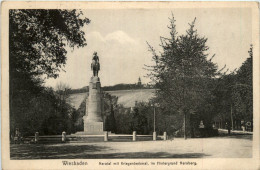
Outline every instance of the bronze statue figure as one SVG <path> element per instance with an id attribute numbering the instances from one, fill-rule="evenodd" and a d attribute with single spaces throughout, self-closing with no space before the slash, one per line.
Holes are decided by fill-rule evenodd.
<path id="1" fill-rule="evenodd" d="M 93 69 L 93 76 L 98 76 L 98 73 L 100 69 L 99 58 L 97 55 L 97 52 L 94 52 L 92 61 L 91 66 L 92 71 Z"/>

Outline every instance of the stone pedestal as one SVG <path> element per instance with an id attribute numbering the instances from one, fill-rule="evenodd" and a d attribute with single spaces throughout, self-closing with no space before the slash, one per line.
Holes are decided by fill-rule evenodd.
<path id="1" fill-rule="evenodd" d="M 102 133 L 103 135 L 103 122 L 88 121 L 87 119 L 84 119 L 84 132 L 89 132 L 89 134 L 100 134 Z"/>
<path id="2" fill-rule="evenodd" d="M 86 114 L 83 118 L 84 122 L 84 134 L 104 134 L 103 130 L 102 107 L 103 106 L 102 101 L 102 94 L 100 81 L 99 77 L 95 76 L 93 77 L 91 77 L 91 78 L 89 86 L 89 95 L 86 104 Z"/>

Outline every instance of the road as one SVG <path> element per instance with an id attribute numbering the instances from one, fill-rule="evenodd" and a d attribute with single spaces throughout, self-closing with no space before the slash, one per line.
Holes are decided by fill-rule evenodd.
<path id="1" fill-rule="evenodd" d="M 173 140 L 162 141 L 158 141 L 114 142 L 84 143 L 72 143 L 50 144 L 11 144 L 11 159 L 71 159 L 75 158 L 79 159 L 94 158 L 135 158 L 248 158 L 252 157 L 252 135 L 236 135 L 232 136 L 223 136 L 211 138 L 194 138 L 185 140 L 181 138 L 177 138 Z"/>

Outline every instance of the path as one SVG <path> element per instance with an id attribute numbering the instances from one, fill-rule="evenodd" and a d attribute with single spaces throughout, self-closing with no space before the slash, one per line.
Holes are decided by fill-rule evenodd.
<path id="1" fill-rule="evenodd" d="M 209 138 L 200 138 L 188 139 L 186 140 L 178 138 L 171 141 L 154 141 L 120 142 L 111 142 L 89 143 L 76 143 L 54 144 L 11 144 L 11 159 L 71 159 L 76 158 L 80 159 L 93 158 L 250 158 L 252 154 L 252 135 L 235 135 L 233 136 L 229 136 Z"/>

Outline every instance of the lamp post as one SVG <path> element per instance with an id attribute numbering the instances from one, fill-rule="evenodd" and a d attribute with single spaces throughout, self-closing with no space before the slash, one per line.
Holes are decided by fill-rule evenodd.
<path id="1" fill-rule="evenodd" d="M 156 107 L 158 107 L 158 103 L 152 103 L 151 105 L 154 109 L 153 108 L 154 112 L 153 116 L 154 118 L 154 127 L 153 132 L 155 132 L 156 124 L 156 119 L 155 121 L 156 117 Z"/>
<path id="2" fill-rule="evenodd" d="M 154 107 L 154 133 L 155 131 L 155 105 Z"/>
<path id="3" fill-rule="evenodd" d="M 150 105 L 155 109 L 153 109 L 154 111 L 153 118 L 154 116 L 154 123 L 153 136 L 153 140 L 156 140 L 156 133 L 155 129 L 156 127 L 156 123 L 155 125 L 156 122 L 155 117 L 156 119 L 155 115 L 156 117 L 156 108 L 154 108 L 158 106 L 158 104 L 156 103 Z"/>

